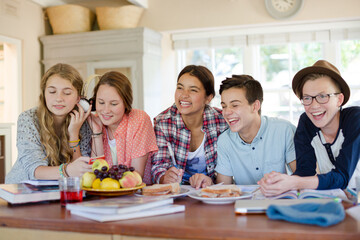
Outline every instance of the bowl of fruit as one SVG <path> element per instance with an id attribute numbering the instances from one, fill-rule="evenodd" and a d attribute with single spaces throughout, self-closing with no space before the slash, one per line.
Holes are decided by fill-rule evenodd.
<path id="1" fill-rule="evenodd" d="M 142 188 L 146 186 L 146 184 L 142 182 L 142 179 L 139 173 L 135 171 L 134 167 L 128 167 L 122 164 L 116 165 L 109 167 L 108 163 L 103 159 L 96 159 L 92 165 L 92 172 L 86 172 L 82 177 L 82 189 L 88 193 L 86 194 L 105 196 L 115 196 L 126 195 L 131 194 Z"/>

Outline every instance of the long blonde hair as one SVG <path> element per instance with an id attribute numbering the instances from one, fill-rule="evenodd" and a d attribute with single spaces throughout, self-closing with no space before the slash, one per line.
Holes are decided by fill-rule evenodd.
<path id="1" fill-rule="evenodd" d="M 64 123 L 61 127 L 61 136 L 57 136 L 54 127 L 54 119 L 52 114 L 49 110 L 46 105 L 45 93 L 46 85 L 48 80 L 51 76 L 56 75 L 60 76 L 61 78 L 69 80 L 76 90 L 77 90 L 78 96 L 81 96 L 83 85 L 83 81 L 78 71 L 73 67 L 67 64 L 58 63 L 47 70 L 42 79 L 40 84 L 41 92 L 39 99 L 39 106 L 37 111 L 37 115 L 39 120 L 40 130 L 40 138 L 41 142 L 45 148 L 46 153 L 49 164 L 49 166 L 57 166 L 61 164 L 61 163 L 70 162 L 72 157 L 73 153 L 68 144 L 69 138 L 68 128 L 70 121 L 70 115 L 67 116 Z"/>

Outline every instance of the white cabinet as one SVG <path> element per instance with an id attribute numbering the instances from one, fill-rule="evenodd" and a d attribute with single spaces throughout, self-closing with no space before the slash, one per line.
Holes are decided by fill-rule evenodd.
<path id="1" fill-rule="evenodd" d="M 73 34 L 55 35 L 44 36 L 40 38 L 43 45 L 43 62 L 45 66 L 45 71 L 53 65 L 60 62 L 69 64 L 78 69 L 84 80 L 89 76 L 95 73 L 101 74 L 110 70 L 117 70 L 127 75 L 132 83 L 134 100 L 133 107 L 144 110 L 150 115 L 155 115 L 161 111 L 154 106 L 154 102 L 160 101 L 156 98 L 162 94 L 158 92 L 162 89 L 156 84 L 160 78 L 161 44 L 161 34 L 148 28 L 135 28 L 133 29 L 128 29 L 97 31 Z"/>

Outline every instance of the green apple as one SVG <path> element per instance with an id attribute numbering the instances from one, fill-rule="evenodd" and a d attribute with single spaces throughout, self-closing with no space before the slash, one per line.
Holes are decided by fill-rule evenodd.
<path id="1" fill-rule="evenodd" d="M 104 159 L 96 159 L 92 165 L 92 170 L 95 171 L 93 170 L 98 169 L 99 171 L 101 170 L 103 166 L 104 166 L 108 167 L 106 168 L 109 169 L 109 166 L 106 160 Z"/>
<path id="2" fill-rule="evenodd" d="M 96 175 L 92 172 L 87 172 L 82 175 L 82 186 L 86 188 L 91 188 L 92 186 L 93 181 L 96 179 Z"/>

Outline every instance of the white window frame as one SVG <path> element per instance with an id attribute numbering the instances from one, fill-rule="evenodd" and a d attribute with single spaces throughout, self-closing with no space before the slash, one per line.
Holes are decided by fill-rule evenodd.
<path id="1" fill-rule="evenodd" d="M 185 51 L 180 50 L 186 50 L 206 48 L 210 49 L 231 47 L 243 47 L 243 63 L 244 73 L 251 75 L 256 79 L 259 79 L 259 54 L 257 53 L 259 45 L 310 42 L 323 42 L 323 58 L 333 63 L 337 66 L 341 66 L 341 58 L 339 41 L 347 40 L 360 39 L 360 18 L 355 19 L 337 20 L 322 22 L 324 21 L 299 22 L 276 24 L 257 25 L 210 29 L 199 29 L 188 31 L 177 32 L 172 34 L 172 38 L 174 50 L 177 50 L 178 55 L 178 73 L 185 65 Z M 360 85 L 354 87 L 360 90 Z M 290 119 L 292 119 L 291 112 Z"/>

